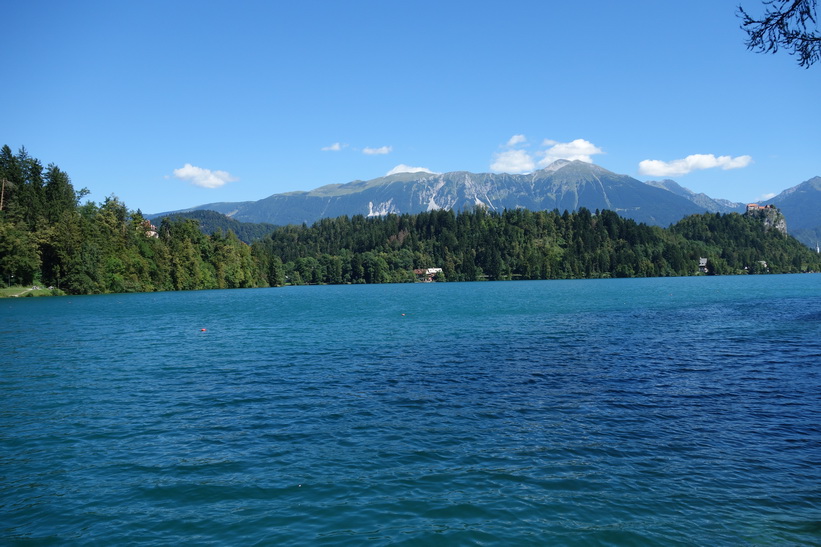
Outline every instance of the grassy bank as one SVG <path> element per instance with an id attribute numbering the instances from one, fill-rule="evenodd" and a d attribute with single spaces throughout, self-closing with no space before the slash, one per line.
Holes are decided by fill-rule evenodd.
<path id="1" fill-rule="evenodd" d="M 9 287 L 0 288 L 0 298 L 19 297 L 59 296 L 65 294 L 64 292 L 58 289 L 50 289 L 37 286 L 13 286 Z"/>

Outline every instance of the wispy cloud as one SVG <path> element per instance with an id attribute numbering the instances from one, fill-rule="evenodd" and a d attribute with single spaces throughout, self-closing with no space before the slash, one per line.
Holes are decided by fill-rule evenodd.
<path id="1" fill-rule="evenodd" d="M 214 171 L 196 166 L 187 163 L 182 168 L 173 170 L 173 176 L 178 179 L 187 181 L 193 185 L 211 189 L 220 187 L 229 182 L 235 182 L 240 180 L 227 172 L 218 170 Z"/>
<path id="2" fill-rule="evenodd" d="M 503 150 L 494 154 L 490 169 L 495 172 L 518 173 L 528 173 L 539 167 L 546 167 L 558 159 L 577 160 L 592 163 L 592 155 L 603 154 L 602 149 L 589 141 L 582 139 L 578 139 L 568 142 L 560 142 L 548 139 L 544 140 L 538 150 L 532 152 L 527 149 L 527 138 L 521 134 L 512 136 L 503 146 Z M 536 158 L 541 158 L 537 163 Z"/>
<path id="3" fill-rule="evenodd" d="M 348 145 L 342 145 L 341 143 L 337 142 L 331 145 L 324 147 L 321 148 L 322 151 L 340 151 L 345 147 Z"/>
<path id="4" fill-rule="evenodd" d="M 362 152 L 367 155 L 383 155 L 388 154 L 392 152 L 392 146 L 383 146 L 378 148 L 367 147 L 363 148 Z"/>
<path id="5" fill-rule="evenodd" d="M 526 143 L 527 141 L 526 136 L 522 134 L 518 134 L 511 137 L 507 142 L 506 146 L 513 147 L 517 145 Z"/>
<path id="6" fill-rule="evenodd" d="M 666 162 L 659 160 L 644 160 L 639 163 L 639 173 L 643 175 L 656 176 L 676 176 L 685 175 L 696 170 L 719 168 L 726 170 L 747 167 L 752 161 L 752 157 L 748 155 L 734 157 L 728 156 L 716 156 L 712 154 L 694 154 L 682 159 Z"/>
<path id="7" fill-rule="evenodd" d="M 426 173 L 435 174 L 434 172 L 424 167 L 414 167 L 403 164 L 399 164 L 388 172 L 385 176 L 388 176 L 399 173 Z"/>

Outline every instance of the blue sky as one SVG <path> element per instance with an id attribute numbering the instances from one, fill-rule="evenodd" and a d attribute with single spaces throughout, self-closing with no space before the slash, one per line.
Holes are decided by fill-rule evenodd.
<path id="1" fill-rule="evenodd" d="M 693 190 L 736 201 L 757 200 L 821 174 L 821 65 L 802 70 L 789 54 L 766 55 L 747 52 L 734 8 L 739 1 L 751 12 L 760 12 L 761 0 L 613 1 L 356 1 L 346 2 L 84 1 L 70 2 L 32 0 L 6 3 L 0 45 L 5 54 L 0 92 L 0 144 L 27 148 L 31 155 L 68 171 L 76 188 L 87 187 L 97 202 L 114 193 L 130 208 L 152 213 L 220 201 L 256 200 L 277 193 L 380 177 L 401 165 L 433 171 L 527 172 L 559 157 L 579 158 L 643 180 L 670 178 Z"/>

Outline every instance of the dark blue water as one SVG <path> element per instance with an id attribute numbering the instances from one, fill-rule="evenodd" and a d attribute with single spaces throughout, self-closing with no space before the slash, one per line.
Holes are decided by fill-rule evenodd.
<path id="1" fill-rule="evenodd" d="M 821 544 L 821 275 L 316 287 L 2 300 L 0 310 L 0 543 L 375 545 L 715 545 Z"/>

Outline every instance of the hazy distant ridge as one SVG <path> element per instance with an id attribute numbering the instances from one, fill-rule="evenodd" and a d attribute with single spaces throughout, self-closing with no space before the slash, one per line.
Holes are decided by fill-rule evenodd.
<path id="1" fill-rule="evenodd" d="M 559 160 L 546 168 L 529 174 L 519 175 L 458 171 L 438 174 L 422 172 L 394 174 L 370 180 L 328 185 L 309 191 L 275 194 L 257 201 L 209 203 L 184 210 L 214 210 L 239 221 L 280 225 L 312 223 L 320 219 L 345 215 L 381 216 L 390 213 L 416 213 L 439 209 L 466 210 L 479 206 L 494 210 L 515 209 L 575 211 L 584 206 L 591 211 L 609 209 L 624 217 L 654 225 L 667 226 L 688 215 L 707 212 L 724 213 L 743 211 L 746 204 L 713 198 L 703 193 L 695 193 L 671 180 L 642 182 L 626 175 L 620 175 L 596 165 L 580 161 Z M 777 205 L 785 214 L 789 230 L 806 244 L 814 246 L 816 237 L 821 235 L 821 177 L 816 177 L 783 192 L 768 202 Z M 150 215 L 156 217 L 179 211 Z"/>
<path id="2" fill-rule="evenodd" d="M 706 209 L 668 190 L 648 185 L 628 176 L 616 174 L 596 165 L 579 161 L 560 160 L 547 168 L 525 175 L 474 173 L 459 171 L 439 174 L 425 173 L 401 173 L 365 181 L 355 181 L 345 184 L 324 186 L 311 191 L 276 194 L 255 202 L 214 203 L 197 206 L 189 210 L 211 209 L 241 221 L 280 224 L 312 223 L 320 218 L 359 214 L 373 216 L 391 213 L 415 213 L 439 209 L 465 210 L 480 206 L 493 210 L 524 208 L 535 210 L 576 210 L 581 207 L 612 210 L 623 216 L 647 223 L 666 226 L 686 215 L 704 212 Z"/>

